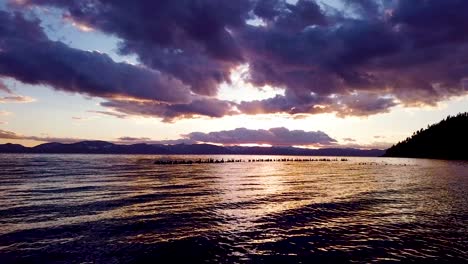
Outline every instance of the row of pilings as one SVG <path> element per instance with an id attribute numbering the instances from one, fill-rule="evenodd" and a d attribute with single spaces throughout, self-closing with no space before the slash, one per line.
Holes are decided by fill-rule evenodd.
<path id="1" fill-rule="evenodd" d="M 240 163 L 245 162 L 249 163 L 262 162 L 328 162 L 345 161 L 349 160 L 345 158 L 338 159 L 338 158 L 329 159 L 331 158 L 281 158 L 273 159 L 269 158 L 265 159 L 245 159 L 247 160 L 239 159 L 216 159 L 210 158 L 208 159 L 186 160 L 187 159 L 173 160 L 158 160 L 154 161 L 154 164 L 159 165 L 173 165 L 184 164 L 188 165 L 195 164 L 208 164 L 231 163 Z"/>

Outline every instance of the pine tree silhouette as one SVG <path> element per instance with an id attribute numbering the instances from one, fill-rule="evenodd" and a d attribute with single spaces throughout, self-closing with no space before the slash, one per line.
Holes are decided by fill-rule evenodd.
<path id="1" fill-rule="evenodd" d="M 427 129 L 422 129 L 414 132 L 412 136 L 393 146 L 387 150 L 384 156 L 387 157 L 404 157 L 423 158 L 446 159 L 451 159 L 468 160 L 468 112 L 464 113 L 460 113 L 455 116 L 449 116 L 438 123 L 428 126 Z"/>

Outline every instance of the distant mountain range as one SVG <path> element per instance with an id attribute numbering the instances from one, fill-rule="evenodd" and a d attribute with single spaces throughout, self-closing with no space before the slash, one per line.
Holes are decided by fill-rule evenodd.
<path id="1" fill-rule="evenodd" d="M 468 113 L 462 113 L 455 116 L 450 116 L 438 123 L 430 126 L 426 129 L 422 129 L 416 132 L 405 140 L 393 146 L 387 150 L 384 156 L 389 157 L 400 157 L 423 158 L 462 160 L 468 160 Z"/>
<path id="2" fill-rule="evenodd" d="M 219 146 L 207 144 L 188 144 L 166 145 L 140 144 L 126 145 L 118 144 L 102 141 L 85 141 L 71 144 L 55 143 L 47 143 L 32 147 L 25 147 L 21 145 L 11 143 L 0 145 L 0 153 L 36 153 L 59 154 L 156 154 L 163 154 L 167 155 L 174 154 L 197 154 L 201 155 L 205 154 L 216 155 L 222 154 L 233 155 L 293 155 L 316 156 L 363 156 L 374 157 L 383 155 L 385 151 L 376 149 L 369 150 L 365 150 L 350 148 L 334 148 L 312 149 L 307 149 L 291 147 L 252 147 L 230 146 Z"/>

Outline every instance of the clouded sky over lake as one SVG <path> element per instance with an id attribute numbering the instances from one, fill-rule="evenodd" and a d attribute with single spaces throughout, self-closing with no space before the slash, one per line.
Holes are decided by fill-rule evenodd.
<path id="1" fill-rule="evenodd" d="M 0 0 L 0 143 L 13 142 L 31 145 L 52 141 L 71 142 L 78 140 L 95 139 L 128 143 L 134 142 L 243 144 L 288 145 L 311 147 L 335 146 L 370 147 L 384 148 L 405 138 L 415 131 L 447 116 L 468 110 L 468 0 L 303 0 L 293 1 L 271 0 L 141 0 L 137 1 L 115 0 Z"/>

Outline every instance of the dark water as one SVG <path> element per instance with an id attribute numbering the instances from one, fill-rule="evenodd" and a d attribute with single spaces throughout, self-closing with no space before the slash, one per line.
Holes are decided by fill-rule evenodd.
<path id="1" fill-rule="evenodd" d="M 152 165 L 152 156 L 14 155 L 0 155 L 0 263 L 143 263 L 332 263 L 355 262 L 361 263 L 402 261 L 429 263 L 468 263 L 468 162 L 459 162 L 400 159 L 373 159 L 351 158 L 346 162 L 272 163 L 245 163 L 160 166 Z"/>

